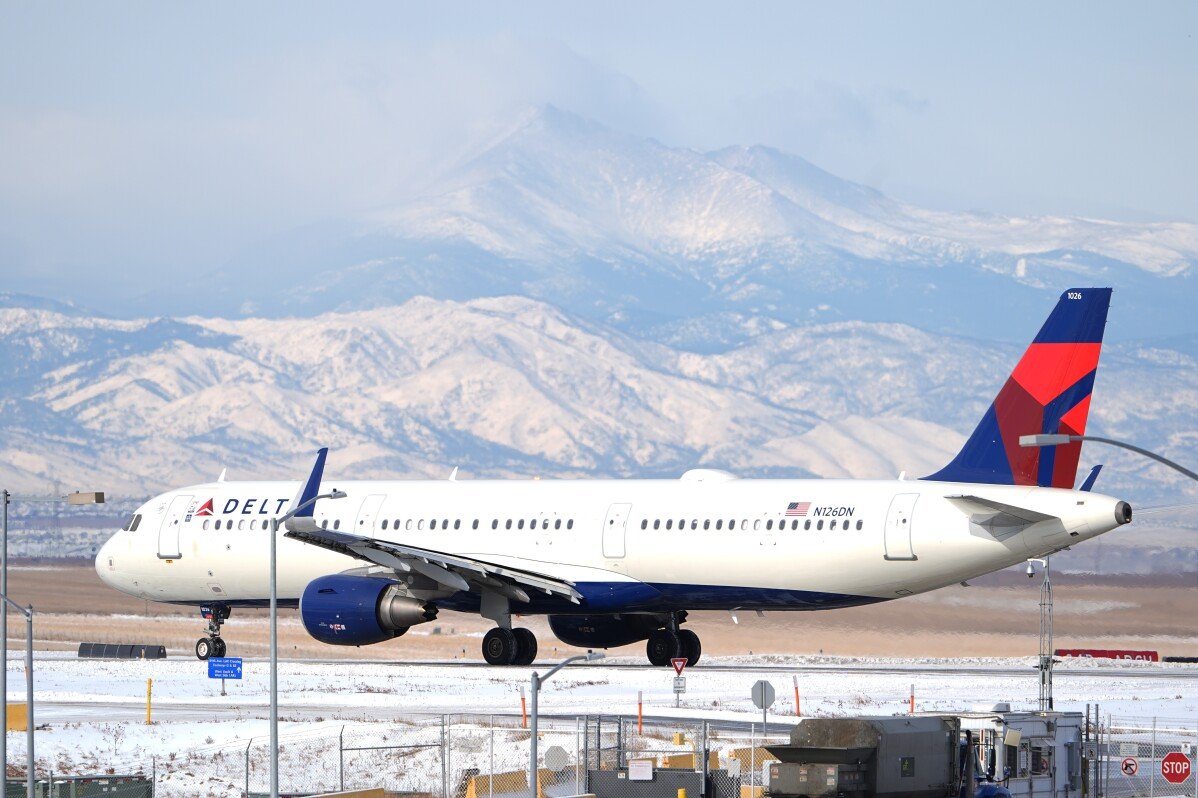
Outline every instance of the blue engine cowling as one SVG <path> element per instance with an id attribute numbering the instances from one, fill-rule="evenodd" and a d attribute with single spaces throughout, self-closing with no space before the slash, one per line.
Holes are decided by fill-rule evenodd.
<path id="1" fill-rule="evenodd" d="M 305 628 L 312 637 L 327 644 L 362 646 L 385 641 L 404 634 L 410 626 L 435 619 L 437 614 L 436 606 L 399 593 L 397 581 L 386 578 L 337 574 L 317 578 L 307 585 L 300 600 L 300 615 Z"/>
<path id="2" fill-rule="evenodd" d="M 648 639 L 653 632 L 663 626 L 666 620 L 662 615 L 627 614 L 623 615 L 551 615 L 548 620 L 552 631 L 557 638 L 566 644 L 582 648 L 605 648 L 617 647 Z"/>

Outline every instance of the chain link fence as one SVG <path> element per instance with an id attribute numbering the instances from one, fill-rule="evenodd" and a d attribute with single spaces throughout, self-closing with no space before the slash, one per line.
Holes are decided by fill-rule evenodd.
<path id="1" fill-rule="evenodd" d="M 1198 769 L 1195 765 L 1198 752 L 1198 719 L 1101 715 L 1096 709 L 1087 726 L 1087 755 L 1090 761 L 1088 776 L 1090 794 L 1100 798 L 1198 798 Z"/>
<path id="2" fill-rule="evenodd" d="M 530 732 L 519 716 L 418 715 L 401 722 L 327 725 L 280 735 L 279 772 L 281 793 L 295 796 L 378 788 L 410 798 L 522 798 L 529 796 Z M 762 772 L 773 759 L 762 746 L 788 739 L 781 725 L 762 736 L 760 724 L 705 722 L 691 719 L 646 721 L 614 716 L 541 716 L 538 726 L 537 798 L 558 798 L 595 792 L 612 796 L 642 794 L 633 783 L 640 773 L 652 773 L 655 780 L 687 773 L 688 794 L 697 795 L 708 780 L 720 786 L 716 794 L 733 798 L 762 796 Z M 139 772 L 153 784 L 153 795 L 163 798 L 247 798 L 269 794 L 269 742 L 265 736 L 233 741 L 221 741 L 154 759 Z"/>
<path id="3" fill-rule="evenodd" d="M 401 722 L 337 724 L 322 723 L 280 736 L 279 767 L 281 793 L 295 796 L 378 788 L 409 798 L 524 798 L 529 795 L 530 733 L 520 716 L 415 715 Z M 774 760 L 765 746 L 787 743 L 789 725 L 697 720 L 693 719 L 638 719 L 613 716 L 541 716 L 539 724 L 536 798 L 559 798 L 590 793 L 613 798 L 638 798 L 647 794 L 637 781 L 651 777 L 663 794 L 674 795 L 676 787 L 715 798 L 763 798 L 764 773 Z M 1085 767 L 1081 795 L 1110 798 L 1198 798 L 1198 777 L 1193 766 L 1198 748 L 1198 720 L 1104 715 L 1096 708 L 1088 713 L 1082 742 Z M 164 798 L 244 798 L 269 794 L 269 746 L 266 736 L 249 739 L 220 741 L 154 759 L 143 768 L 125 768 L 130 774 L 143 776 L 152 786 L 152 795 Z M 1186 758 L 1188 777 L 1179 779 L 1180 756 Z M 59 789 L 54 795 L 84 795 Z"/>

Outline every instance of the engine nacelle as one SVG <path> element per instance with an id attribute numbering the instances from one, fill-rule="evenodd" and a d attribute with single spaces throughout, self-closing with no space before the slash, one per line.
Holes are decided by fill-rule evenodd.
<path id="1" fill-rule="evenodd" d="M 437 617 L 437 607 L 430 603 L 400 594 L 395 580 L 378 577 L 343 575 L 330 575 L 315 579 L 306 586 L 300 601 L 300 615 L 305 628 L 312 637 L 327 644 L 360 646 L 381 642 L 404 634 L 410 626 L 433 620 Z"/>
<path id="2" fill-rule="evenodd" d="M 552 615 L 548 618 L 551 629 L 557 638 L 568 645 L 589 649 L 618 647 L 645 640 L 656 630 L 662 627 L 666 619 L 657 615 L 627 614 L 623 615 Z"/>

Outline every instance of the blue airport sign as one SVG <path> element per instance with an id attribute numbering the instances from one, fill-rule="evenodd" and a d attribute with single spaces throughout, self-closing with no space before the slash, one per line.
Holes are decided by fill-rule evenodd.
<path id="1" fill-rule="evenodd" d="M 242 679 L 242 658 L 224 657 L 208 659 L 208 677 L 212 679 Z"/>

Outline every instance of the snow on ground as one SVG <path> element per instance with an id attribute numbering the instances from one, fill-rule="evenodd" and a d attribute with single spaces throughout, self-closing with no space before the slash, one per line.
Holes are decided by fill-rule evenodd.
<path id="1" fill-rule="evenodd" d="M 169 795 L 233 795 L 243 783 L 248 760 L 253 783 L 264 777 L 270 666 L 264 660 L 245 660 L 243 680 L 226 682 L 227 697 L 221 697 L 221 682 L 207 678 L 207 665 L 194 660 L 87 661 L 45 653 L 34 663 L 38 761 L 57 772 L 157 771 L 161 785 Z M 637 692 L 643 692 L 645 716 L 659 718 L 760 721 L 748 693 L 758 678 L 772 682 L 778 697 L 769 719 L 784 722 L 794 717 L 793 676 L 797 676 L 805 716 L 905 713 L 913 684 L 919 711 L 955 711 L 1006 700 L 1016 709 L 1034 709 L 1038 687 L 1033 659 L 901 660 L 866 658 L 746 657 L 713 658 L 686 672 L 687 690 L 676 710 L 672 690 L 673 670 L 609 666 L 640 664 L 630 657 L 567 668 L 544 685 L 540 712 L 557 716 L 608 714 L 635 716 Z M 318 788 L 337 780 L 339 734 L 366 748 L 386 740 L 438 744 L 441 714 L 498 715 L 509 725 L 519 722 L 521 687 L 527 688 L 530 669 L 467 665 L 283 661 L 278 674 L 284 776 Z M 1101 703 L 1104 714 L 1198 718 L 1198 666 L 1102 661 L 1064 661 L 1055 672 L 1056 708 L 1083 711 L 1087 703 Z M 405 778 L 440 779 L 440 766 L 432 748 L 406 749 Z M 9 662 L 9 701 L 23 701 L 25 678 L 18 651 Z M 515 730 L 497 742 L 512 769 L 520 769 Z M 8 734 L 10 763 L 24 761 L 24 734 Z M 575 750 L 574 720 L 561 721 L 563 748 Z M 147 679 L 153 679 L 153 726 L 144 724 Z M 355 771 L 375 772 L 368 752 L 358 752 Z M 455 774 L 470 758 L 460 751 L 455 756 Z M 467 727 L 455 726 L 459 749 L 462 739 Z M 479 741 L 470 757 L 487 747 Z"/>

